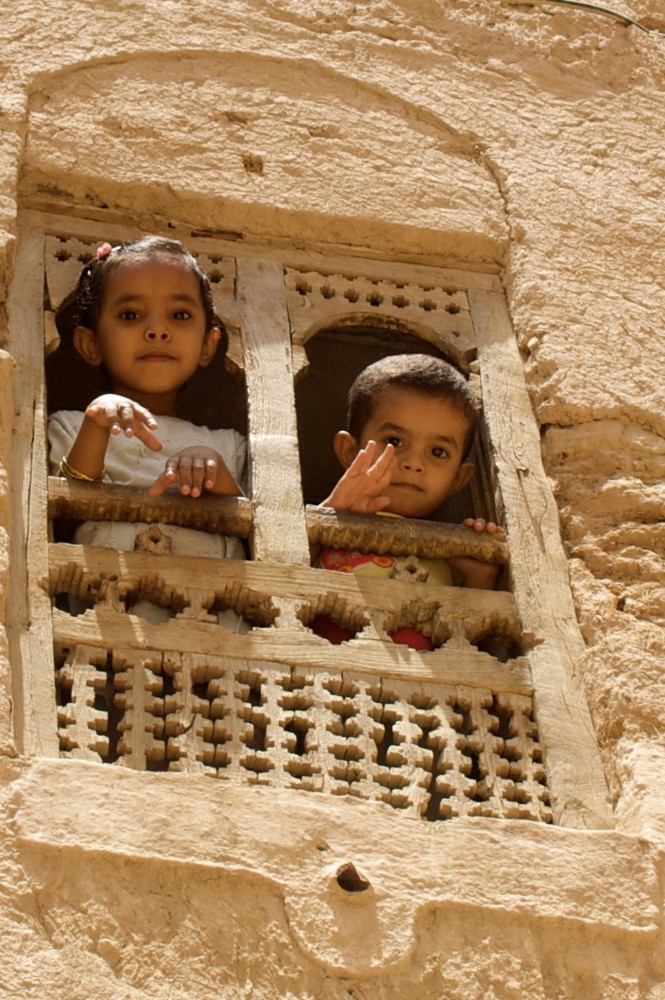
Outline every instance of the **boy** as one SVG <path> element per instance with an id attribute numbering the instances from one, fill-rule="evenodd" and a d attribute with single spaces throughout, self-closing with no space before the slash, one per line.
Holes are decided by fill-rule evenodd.
<path id="1" fill-rule="evenodd" d="M 389 356 L 367 367 L 355 380 L 349 394 L 347 430 L 338 432 L 333 443 L 336 454 L 346 471 L 321 506 L 338 510 L 426 519 L 435 512 L 445 499 L 461 490 L 471 479 L 475 467 L 467 458 L 475 433 L 477 418 L 473 394 L 463 376 L 445 361 L 423 354 Z M 432 560 L 409 557 L 407 570 L 412 580 L 493 590 L 499 566 L 464 557 Z M 390 555 L 382 556 L 325 549 L 319 554 L 320 567 L 374 576 L 395 577 L 402 561 Z M 310 624 L 314 631 L 334 642 L 341 642 L 352 635 L 320 615 Z M 408 628 L 395 634 L 392 639 L 419 648 L 432 648 L 429 640 Z M 503 529 L 492 522 L 469 518 L 464 523 L 474 530 L 503 534 Z"/>

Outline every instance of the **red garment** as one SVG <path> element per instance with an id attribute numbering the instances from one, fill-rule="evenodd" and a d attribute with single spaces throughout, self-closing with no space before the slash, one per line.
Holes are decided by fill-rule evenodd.
<path id="1" fill-rule="evenodd" d="M 333 571 L 351 573 L 377 579 L 390 579 L 398 575 L 400 563 L 411 562 L 406 578 L 415 583 L 428 581 L 436 585 L 455 585 L 459 582 L 456 572 L 445 559 L 417 559 L 413 557 L 399 559 L 391 554 L 364 553 L 340 549 L 324 548 L 320 553 L 316 564 L 321 568 Z M 354 637 L 354 633 L 326 616 L 317 615 L 309 625 L 313 632 L 334 644 L 340 644 Z M 430 638 L 410 627 L 403 627 L 396 630 L 391 637 L 393 642 L 418 650 L 430 650 L 434 648 Z M 414 577 L 410 575 L 415 568 L 418 574 Z"/>
<path id="2" fill-rule="evenodd" d="M 332 644 L 340 644 L 349 640 L 354 637 L 354 633 L 350 630 L 344 628 L 327 616 L 317 615 L 308 625 L 315 634 L 324 638 Z M 417 650 L 430 650 L 434 648 L 430 638 L 409 627 L 404 627 L 397 630 L 391 637 L 393 642 L 397 644 L 402 644 Z"/>

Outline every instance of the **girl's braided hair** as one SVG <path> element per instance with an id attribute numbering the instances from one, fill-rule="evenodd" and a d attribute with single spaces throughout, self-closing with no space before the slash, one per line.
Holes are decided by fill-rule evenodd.
<path id="1" fill-rule="evenodd" d="M 95 257 L 82 268 L 76 286 L 65 298 L 56 312 L 56 321 L 67 316 L 71 324 L 95 329 L 99 320 L 105 291 L 110 276 L 119 265 L 165 259 L 180 262 L 193 273 L 198 282 L 204 311 L 207 331 L 216 326 L 222 331 L 222 339 L 219 345 L 223 353 L 229 341 L 223 325 L 215 313 L 209 279 L 192 254 L 177 240 L 152 235 L 113 247 L 105 243 L 99 248 Z"/>

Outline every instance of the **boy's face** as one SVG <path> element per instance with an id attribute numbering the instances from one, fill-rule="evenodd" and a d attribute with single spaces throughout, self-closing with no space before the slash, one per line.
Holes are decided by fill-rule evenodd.
<path id="1" fill-rule="evenodd" d="M 372 415 L 365 426 L 360 439 L 355 445 L 355 452 L 374 439 L 382 453 L 388 443 L 395 447 L 390 484 L 383 492 L 390 498 L 389 512 L 412 518 L 425 518 L 432 514 L 447 497 L 457 492 L 470 480 L 474 470 L 473 463 L 464 461 L 468 420 L 449 400 L 434 397 L 414 389 L 390 386 L 377 396 Z"/>

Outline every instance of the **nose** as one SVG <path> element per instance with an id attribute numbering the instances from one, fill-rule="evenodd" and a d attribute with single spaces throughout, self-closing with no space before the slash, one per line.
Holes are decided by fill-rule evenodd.
<path id="1" fill-rule="evenodd" d="M 403 469 L 412 472 L 422 472 L 425 466 L 422 457 L 416 449 L 411 448 L 405 449 L 400 458 L 400 464 Z"/>
<path id="2" fill-rule="evenodd" d="M 170 335 L 169 331 L 163 322 L 155 321 L 151 320 L 147 327 L 146 334 L 146 338 L 151 341 L 159 341 L 164 342 L 170 340 Z"/>

